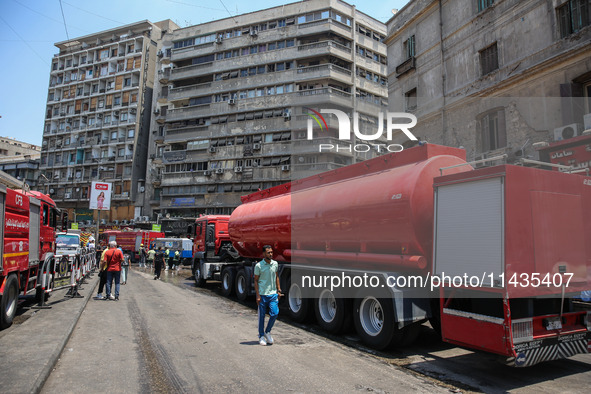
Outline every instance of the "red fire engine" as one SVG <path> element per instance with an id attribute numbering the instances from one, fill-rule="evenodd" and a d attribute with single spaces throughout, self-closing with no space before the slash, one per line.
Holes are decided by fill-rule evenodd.
<path id="1" fill-rule="evenodd" d="M 55 250 L 55 236 L 59 223 L 60 212 L 51 198 L 38 192 L 25 192 L 13 190 L 0 185 L 0 222 L 4 223 L 0 228 L 0 258 L 0 328 L 5 328 L 11 325 L 16 312 L 19 293 L 26 295 L 35 291 L 38 298 L 44 295 L 39 282 L 42 265 L 48 255 Z"/>

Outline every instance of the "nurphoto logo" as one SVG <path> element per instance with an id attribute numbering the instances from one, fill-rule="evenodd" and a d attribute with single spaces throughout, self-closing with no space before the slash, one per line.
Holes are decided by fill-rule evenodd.
<path id="1" fill-rule="evenodd" d="M 310 108 L 304 107 L 308 111 L 309 118 L 307 124 L 307 140 L 313 140 L 313 134 L 314 120 L 322 131 L 328 131 L 328 126 L 326 121 L 322 114 L 330 114 L 337 117 L 338 125 L 338 139 L 344 141 L 352 141 L 351 126 L 351 120 L 345 112 L 334 109 L 322 109 L 318 112 Z M 417 122 L 417 117 L 413 114 L 398 112 L 386 112 L 386 139 L 391 142 L 394 130 L 400 130 L 411 140 L 416 141 L 418 140 L 409 129 L 415 126 Z M 403 150 L 403 146 L 399 144 L 349 144 L 343 145 L 323 143 L 319 145 L 319 152 L 328 151 L 340 151 L 345 150 L 351 152 L 366 152 L 374 148 L 380 153 L 383 149 L 389 152 L 399 152 Z M 359 113 L 353 112 L 353 132 L 355 137 L 363 141 L 375 141 L 382 137 L 384 130 L 384 113 L 380 112 L 378 118 L 378 124 L 377 131 L 373 134 L 364 134 L 359 131 Z"/>

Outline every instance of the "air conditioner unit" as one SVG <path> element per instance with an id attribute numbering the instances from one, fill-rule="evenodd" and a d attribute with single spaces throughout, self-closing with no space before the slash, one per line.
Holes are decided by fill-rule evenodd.
<path id="1" fill-rule="evenodd" d="M 160 111 L 158 108 L 154 110 L 154 114 L 158 115 L 159 113 L 160 115 Z"/>
<path id="2" fill-rule="evenodd" d="M 228 102 L 229 105 L 235 105 L 235 99 L 229 99 Z"/>
<path id="3" fill-rule="evenodd" d="M 251 29 L 249 33 L 250 36 L 255 37 L 258 35 L 258 31 L 255 29 Z"/>
<path id="4" fill-rule="evenodd" d="M 102 115 L 104 114 L 101 113 L 97 114 L 98 119 L 99 118 L 102 118 L 104 116 Z"/>
<path id="5" fill-rule="evenodd" d="M 55 193 L 55 189 L 51 188 L 49 191 L 50 194 L 54 194 Z"/>
<path id="6" fill-rule="evenodd" d="M 221 44 L 222 42 L 222 37 L 220 36 L 221 37 L 216 37 L 215 42 L 217 44 Z"/>
<path id="7" fill-rule="evenodd" d="M 254 143 L 253 146 L 253 150 L 260 150 L 261 148 L 261 144 L 259 143 Z"/>
<path id="8" fill-rule="evenodd" d="M 133 109 L 130 109 L 130 113 L 132 114 L 136 114 L 137 110 L 135 108 L 131 108 Z"/>
<path id="9" fill-rule="evenodd" d="M 282 165 L 281 168 L 282 171 L 289 171 L 290 169 L 290 165 Z"/>
<path id="10" fill-rule="evenodd" d="M 102 225 L 106 225 L 106 219 L 101 219 L 100 224 Z"/>
<path id="11" fill-rule="evenodd" d="M 134 225 L 135 223 L 135 219 L 130 219 L 129 222 L 130 225 Z"/>
<path id="12" fill-rule="evenodd" d="M 215 153 L 216 151 L 216 147 L 209 147 L 208 152 L 211 153 Z"/>
<path id="13" fill-rule="evenodd" d="M 121 223 L 123 225 L 127 225 L 128 223 L 128 221 L 126 220 L 122 220 Z"/>
<path id="14" fill-rule="evenodd" d="M 591 130 L 591 113 L 584 115 L 584 130 Z"/>
<path id="15" fill-rule="evenodd" d="M 234 170 L 235 173 L 239 173 L 243 172 L 243 167 L 237 166 L 239 167 L 235 167 Z"/>
<path id="16" fill-rule="evenodd" d="M 554 141 L 560 141 L 574 137 L 578 136 L 582 133 L 582 129 L 581 124 L 577 123 L 572 123 L 574 124 L 567 125 L 554 129 Z"/>
<path id="17" fill-rule="evenodd" d="M 204 176 L 210 176 L 212 175 L 212 171 L 208 170 L 205 170 L 203 173 Z"/>
<path id="18" fill-rule="evenodd" d="M 148 222 L 150 220 L 149 217 L 150 216 L 142 216 L 143 220 L 143 221 Z"/>
<path id="19" fill-rule="evenodd" d="M 224 169 L 220 168 L 218 169 L 216 169 L 215 173 L 218 174 L 222 174 L 224 173 Z"/>
<path id="20" fill-rule="evenodd" d="M 64 197 L 67 199 L 70 199 L 71 197 L 71 193 L 65 193 Z"/>
<path id="21" fill-rule="evenodd" d="M 291 119 L 291 114 L 289 113 L 284 113 L 284 115 L 283 116 L 285 121 L 287 121 Z"/>
<path id="22" fill-rule="evenodd" d="M 159 57 L 162 57 L 163 55 L 163 51 L 161 50 L 160 49 L 157 53 L 158 58 Z"/>
<path id="23" fill-rule="evenodd" d="M 113 222 L 115 225 L 119 225 L 119 220 L 113 220 Z"/>

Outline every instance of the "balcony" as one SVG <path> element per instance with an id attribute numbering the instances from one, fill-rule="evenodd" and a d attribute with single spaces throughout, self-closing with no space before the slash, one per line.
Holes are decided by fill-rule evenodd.
<path id="1" fill-rule="evenodd" d="M 193 65 L 177 68 L 172 69 L 170 77 L 169 76 L 170 81 L 180 80 L 182 79 L 191 77 L 195 75 L 204 74 L 213 72 L 212 67 L 213 69 L 213 62 L 208 62 L 210 63 L 205 63 Z"/>
<path id="2" fill-rule="evenodd" d="M 409 58 L 396 67 L 396 77 L 399 77 L 404 74 L 416 68 L 416 59 L 414 56 Z"/>
<path id="3" fill-rule="evenodd" d="M 163 70 L 158 70 L 158 74 L 159 82 L 163 84 L 164 84 L 168 83 L 171 73 L 171 68 L 166 68 Z"/>
<path id="4" fill-rule="evenodd" d="M 170 89 L 168 96 L 168 100 L 171 101 L 191 97 L 203 92 L 210 92 L 211 90 L 212 82 L 197 84 Z"/>

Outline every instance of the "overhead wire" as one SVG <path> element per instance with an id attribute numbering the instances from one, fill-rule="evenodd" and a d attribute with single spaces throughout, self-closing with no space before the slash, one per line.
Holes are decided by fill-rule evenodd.
<path id="1" fill-rule="evenodd" d="M 65 16 L 63 11 L 62 0 L 59 0 L 62 17 L 67 39 L 69 42 L 69 36 L 65 19 Z"/>
<path id="2" fill-rule="evenodd" d="M 235 23 L 239 23 L 238 22 L 230 12 L 223 2 L 222 0 L 219 0 L 220 2 L 223 6 L 230 16 L 234 21 Z"/>
<path id="3" fill-rule="evenodd" d="M 45 64 L 49 66 L 49 64 L 40 54 L 35 51 L 31 45 L 21 36 L 20 35 L 4 18 L 0 15 L 0 20 L 2 20 L 20 39 L 24 44 L 28 46 L 30 50 L 38 56 Z"/>

